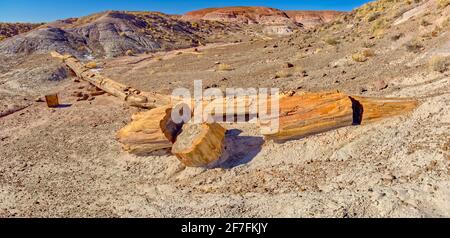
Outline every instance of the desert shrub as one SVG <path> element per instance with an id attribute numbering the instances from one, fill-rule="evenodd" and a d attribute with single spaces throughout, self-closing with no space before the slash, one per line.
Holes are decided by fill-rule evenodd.
<path id="1" fill-rule="evenodd" d="M 431 23 L 424 19 L 422 19 L 420 23 L 420 25 L 425 27 L 431 25 Z"/>
<path id="2" fill-rule="evenodd" d="M 391 37 L 391 40 L 396 41 L 405 36 L 404 35 L 403 33 L 399 33 L 394 35 Z"/>
<path id="3" fill-rule="evenodd" d="M 450 24 L 450 16 L 446 18 L 441 24 L 441 28 L 445 28 L 449 26 Z"/>
<path id="4" fill-rule="evenodd" d="M 324 41 L 328 44 L 331 45 L 335 46 L 333 45 L 338 45 L 340 42 L 335 38 L 328 38 Z"/>
<path id="5" fill-rule="evenodd" d="M 450 6 L 450 0 L 438 0 L 438 8 L 442 9 L 448 6 L 449 4 Z"/>
<path id="6" fill-rule="evenodd" d="M 356 62 L 363 62 L 367 61 L 367 57 L 366 57 L 360 52 L 358 53 L 356 53 L 352 55 L 352 59 Z"/>
<path id="7" fill-rule="evenodd" d="M 361 51 L 361 54 L 365 57 L 371 57 L 375 56 L 375 51 L 372 49 L 365 49 Z"/>
<path id="8" fill-rule="evenodd" d="M 276 71 L 275 78 L 287 78 L 292 76 L 292 73 L 290 71 L 286 70 L 282 70 L 277 72 Z"/>
<path id="9" fill-rule="evenodd" d="M 449 59 L 445 57 L 436 55 L 432 57 L 429 62 L 429 66 L 431 70 L 442 73 L 446 71 L 449 64 Z"/>
<path id="10" fill-rule="evenodd" d="M 369 14 L 367 18 L 367 21 L 370 22 L 374 21 L 380 17 L 381 15 L 381 13 L 379 12 L 376 12 Z"/>
<path id="11" fill-rule="evenodd" d="M 375 43 L 371 42 L 364 42 L 363 45 L 365 48 L 371 48 L 375 46 Z"/>
<path id="12" fill-rule="evenodd" d="M 221 63 L 217 65 L 217 70 L 222 71 L 231 71 L 233 70 L 232 66 L 228 64 Z"/>
<path id="13" fill-rule="evenodd" d="M 383 36 L 385 32 L 386 27 L 387 29 L 387 24 L 385 20 L 383 19 L 377 19 L 373 24 L 371 28 L 372 36 L 379 38 Z"/>
<path id="14" fill-rule="evenodd" d="M 424 48 L 423 45 L 416 41 L 411 41 L 413 42 L 406 43 L 405 46 L 406 50 L 409 52 L 418 53 Z"/>
<path id="15" fill-rule="evenodd" d="M 133 50 L 127 50 L 125 53 L 126 56 L 133 56 L 134 54 Z"/>
<path id="16" fill-rule="evenodd" d="M 97 68 L 97 63 L 95 61 L 91 61 L 85 64 L 85 66 L 86 68 L 93 69 Z"/>

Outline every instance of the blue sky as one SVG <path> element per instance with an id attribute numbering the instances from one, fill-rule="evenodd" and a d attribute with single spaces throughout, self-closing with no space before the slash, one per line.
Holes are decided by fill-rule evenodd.
<path id="1" fill-rule="evenodd" d="M 124 0 L 80 0 L 76 1 L 62 0 L 0 0 L 0 22 L 45 22 L 72 17 L 76 17 L 88 15 L 92 13 L 108 10 L 131 10 L 154 11 L 159 11 L 172 14 L 180 14 L 189 11 L 209 7 L 238 6 L 265 6 L 277 8 L 285 10 L 339 10 L 346 11 L 351 10 L 369 1 L 369 0 L 302 0 L 293 1 L 283 0 L 268 0 L 264 1 L 248 0 L 230 0 L 226 1 L 202 0 Z"/>

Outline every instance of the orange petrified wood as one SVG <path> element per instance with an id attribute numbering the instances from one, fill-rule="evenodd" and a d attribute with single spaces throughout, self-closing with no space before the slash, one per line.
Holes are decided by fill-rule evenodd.
<path id="1" fill-rule="evenodd" d="M 216 123 L 206 124 L 208 123 L 200 124 L 188 123 L 183 126 L 182 133 L 178 137 L 172 148 L 172 153 L 178 157 L 183 164 L 190 167 L 206 167 L 213 166 L 220 158 L 223 152 L 226 129 Z"/>
<path id="2" fill-rule="evenodd" d="M 120 130 L 117 134 L 118 139 L 123 145 L 124 150 L 134 154 L 141 154 L 143 155 L 160 150 L 166 149 L 170 149 L 175 141 L 176 137 L 180 130 L 182 125 L 174 123 L 171 119 L 171 114 L 172 108 L 168 106 L 164 107 L 161 107 L 145 112 L 133 115 L 132 122 Z"/>
<path id="3" fill-rule="evenodd" d="M 355 96 L 349 96 L 345 94 L 336 92 L 331 92 L 327 93 L 309 93 L 300 96 L 286 97 L 280 99 L 279 132 L 265 134 L 265 138 L 281 142 L 293 139 L 296 139 L 346 126 L 357 125 L 368 123 L 384 118 L 400 115 L 408 112 L 414 109 L 418 103 L 416 100 L 408 99 L 384 98 L 371 98 Z"/>

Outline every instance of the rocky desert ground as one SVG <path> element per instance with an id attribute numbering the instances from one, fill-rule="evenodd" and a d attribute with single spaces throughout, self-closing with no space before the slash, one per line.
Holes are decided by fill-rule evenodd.
<path id="1" fill-rule="evenodd" d="M 377 0 L 347 13 L 289 11 L 260 7 L 245 7 L 199 10 L 180 16 L 151 12 L 131 12 L 111 11 L 34 26 L 7 36 L 0 41 L 0 217 L 340 217 L 450 217 L 450 0 Z M 282 143 L 265 140 L 254 124 L 226 124 L 229 160 L 213 169 L 184 167 L 175 156 L 164 152 L 146 156 L 133 155 L 123 151 L 116 138 L 117 131 L 131 121 L 132 114 L 141 111 L 108 94 L 92 95 L 92 86 L 76 77 L 61 61 L 50 56 L 50 51 L 71 54 L 104 75 L 140 90 L 168 94 L 180 86 L 192 89 L 194 80 L 202 80 L 204 88 L 251 87 L 275 87 L 288 94 L 337 90 L 348 94 L 375 97 L 413 98 L 419 101 L 418 107 L 410 113 L 365 125 L 351 126 Z M 61 104 L 59 108 L 48 108 L 42 96 L 58 92 Z"/>

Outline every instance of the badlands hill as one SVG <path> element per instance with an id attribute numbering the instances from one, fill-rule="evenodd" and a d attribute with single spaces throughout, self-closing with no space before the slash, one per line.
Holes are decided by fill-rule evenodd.
<path id="1" fill-rule="evenodd" d="M 177 17 L 163 15 L 156 18 L 182 25 L 176 33 L 167 35 L 174 41 L 155 40 L 160 33 L 135 31 L 148 23 L 135 15 L 121 12 L 103 13 L 93 17 L 56 22 L 0 42 L 0 172 L 0 217 L 11 217 L 242 217 L 450 217 L 450 2 L 446 0 L 378 0 L 339 16 L 330 22 L 283 37 L 268 36 L 255 31 L 248 35 L 245 30 L 256 25 L 211 21 L 186 22 Z M 146 156 L 136 156 L 124 152 L 115 138 L 117 131 L 129 122 L 132 114 L 139 110 L 108 94 L 93 96 L 92 87 L 73 76 L 60 61 L 51 57 L 47 51 L 55 49 L 81 55 L 86 51 L 100 52 L 80 60 L 96 69 L 91 70 L 138 89 L 168 94 L 178 87 L 192 88 L 193 80 L 203 80 L 203 88 L 254 87 L 276 87 L 290 95 L 330 90 L 369 97 L 413 98 L 419 102 L 418 108 L 408 114 L 365 125 L 347 127 L 280 144 L 264 140 L 253 125 L 226 124 L 233 158 L 230 163 L 213 169 L 185 168 L 175 156 L 165 153 Z M 47 94 L 58 92 L 63 107 L 51 109 L 37 99 Z M 170 51 L 163 50 L 192 44 L 188 38 L 197 37 L 215 43 Z M 157 52 L 139 53 L 151 48 L 149 42 L 157 42 L 162 48 Z M 65 36 L 52 38 L 36 36 L 38 31 Z M 15 49 L 31 49 L 26 57 L 17 57 Z M 125 55 L 126 46 L 133 46 L 136 51 L 133 56 Z M 132 37 L 119 38 L 121 30 Z M 170 33 L 170 27 L 161 26 L 161 31 Z M 116 57 L 104 58 L 107 52 Z M 104 23 L 105 18 L 116 23 Z"/>
<path id="2" fill-rule="evenodd" d="M 285 11 L 285 12 L 289 18 L 290 18 L 296 22 L 301 24 L 306 27 L 313 27 L 324 24 L 324 23 L 328 23 L 330 22 L 340 15 L 344 14 L 344 12 L 334 11 L 298 11 L 293 10 L 289 11 Z"/>
<path id="3" fill-rule="evenodd" d="M 265 7 L 226 7 L 222 8 L 210 8 L 189 12 L 183 15 L 181 18 L 189 21 L 196 20 L 209 20 L 225 22 L 235 22 L 247 24 L 283 25 L 288 24 L 293 24 L 297 23 L 308 26 L 314 26 L 329 22 L 342 13 L 343 12 L 331 11 L 284 11 L 277 9 Z"/>
<path id="4" fill-rule="evenodd" d="M 278 34 L 290 34 L 296 29 L 301 29 L 301 22 L 319 24 L 328 21 L 331 17 L 329 13 L 323 16 L 316 12 L 311 15 L 306 15 L 301 19 L 297 12 L 295 19 L 300 20 L 299 23 L 292 19 L 284 12 L 276 9 L 260 7 L 231 7 L 233 8 L 205 9 L 188 13 L 181 17 L 155 12 L 133 12 L 111 11 L 94 14 L 86 17 L 66 19 L 42 25 L 10 24 L 3 24 L 0 28 L 0 35 L 4 41 L 0 46 L 0 52 L 8 54 L 28 55 L 35 52 L 40 53 L 55 50 L 72 54 L 81 57 L 90 55 L 112 57 L 149 52 L 164 51 L 198 46 L 209 42 L 242 40 L 246 34 L 257 35 L 261 33 Z M 262 29 L 248 28 L 247 24 L 267 25 L 273 24 L 285 26 L 285 28 L 266 28 Z M 235 37 L 236 33 L 241 36 Z M 20 34 L 19 36 L 11 37 Z"/>
<path id="5" fill-rule="evenodd" d="M 0 46 L 0 52 L 6 54 L 28 55 L 32 53 L 42 53 L 54 50 L 79 56 L 90 55 L 111 57 L 131 54 L 160 51 L 197 46 L 207 41 L 209 35 L 226 31 L 233 32 L 233 26 L 229 26 L 219 23 L 209 23 L 202 22 L 194 24 L 176 19 L 177 17 L 155 12 L 129 12 L 109 11 L 84 17 L 61 20 L 43 25 L 32 31 L 4 40 Z"/>
<path id="6" fill-rule="evenodd" d="M 27 32 L 43 24 L 18 23 L 0 23 L 0 41 L 1 41 L 7 38 L 23 33 Z"/>

